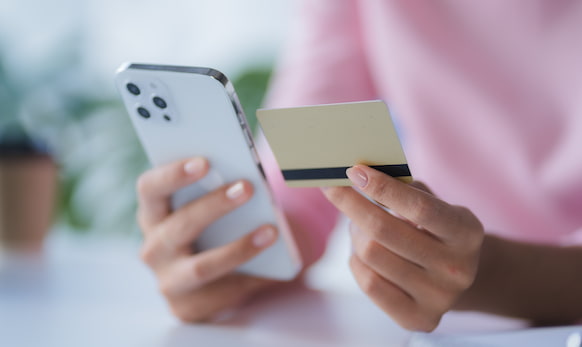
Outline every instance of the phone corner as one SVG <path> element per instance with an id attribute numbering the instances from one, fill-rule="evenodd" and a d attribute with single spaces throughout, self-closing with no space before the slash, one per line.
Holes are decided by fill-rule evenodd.
<path id="1" fill-rule="evenodd" d="M 125 61 L 120 64 L 115 71 L 115 75 L 117 75 L 129 69 L 132 64 L 131 62 L 127 61 Z"/>

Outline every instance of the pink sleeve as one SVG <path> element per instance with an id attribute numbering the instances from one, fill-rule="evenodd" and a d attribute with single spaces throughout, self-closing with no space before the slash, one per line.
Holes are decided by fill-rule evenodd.
<path id="1" fill-rule="evenodd" d="M 362 48 L 356 6 L 353 1 L 324 0 L 326 1 L 304 1 L 299 8 L 299 12 L 294 24 L 292 35 L 275 70 L 274 76 L 265 107 L 286 107 L 374 99 L 376 94 L 372 85 Z M 305 264 L 309 265 L 319 258 L 324 252 L 328 237 L 336 223 L 338 212 L 324 197 L 319 189 L 307 188 L 290 188 L 286 186 L 273 156 L 263 136 L 259 136 L 258 143 L 259 153 L 266 173 L 278 202 L 286 214 L 299 245 Z"/>

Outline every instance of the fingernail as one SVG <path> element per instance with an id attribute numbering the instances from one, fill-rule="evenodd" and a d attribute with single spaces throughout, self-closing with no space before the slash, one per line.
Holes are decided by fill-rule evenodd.
<path id="1" fill-rule="evenodd" d="M 226 194 L 228 198 L 232 200 L 236 199 L 241 196 L 244 192 L 244 186 L 242 182 L 237 182 L 227 189 Z"/>
<path id="2" fill-rule="evenodd" d="M 268 227 L 260 230 L 255 233 L 252 240 L 254 246 L 260 248 L 264 247 L 271 243 L 275 238 L 275 231 L 272 227 Z"/>
<path id="3" fill-rule="evenodd" d="M 360 169 L 355 167 L 350 167 L 352 168 L 347 169 L 346 173 L 349 179 L 357 186 L 361 188 L 363 188 L 367 185 L 368 181 L 368 178 L 365 172 Z"/>
<path id="4" fill-rule="evenodd" d="M 188 174 L 190 175 L 195 174 L 201 172 L 205 164 L 203 159 L 201 158 L 195 158 L 191 160 L 190 160 L 184 164 L 184 171 Z"/>

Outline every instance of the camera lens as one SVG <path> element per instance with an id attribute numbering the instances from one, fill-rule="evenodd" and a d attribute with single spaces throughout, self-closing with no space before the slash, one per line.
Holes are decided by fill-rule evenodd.
<path id="1" fill-rule="evenodd" d="M 142 117 L 147 119 L 151 117 L 150 113 L 146 108 L 142 107 L 138 107 L 137 110 L 137 111 Z"/>
<path id="2" fill-rule="evenodd" d="M 128 83 L 126 86 L 127 90 L 132 94 L 137 96 L 138 95 L 141 93 L 140 89 L 136 85 L 132 83 Z"/>
<path id="3" fill-rule="evenodd" d="M 160 97 L 156 96 L 152 98 L 155 105 L 162 109 L 165 109 L 167 106 L 167 104 L 165 100 Z"/>

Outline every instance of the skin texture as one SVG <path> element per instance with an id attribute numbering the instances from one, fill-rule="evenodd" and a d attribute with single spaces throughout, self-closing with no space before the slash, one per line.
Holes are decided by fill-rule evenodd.
<path id="1" fill-rule="evenodd" d="M 526 243 L 503 239 L 488 234 L 483 243 L 478 275 L 472 287 L 465 292 L 455 304 L 454 309 L 463 310 L 475 310 L 530 320 L 532 324 L 541 326 L 579 323 L 582 316 L 582 301 L 579 296 L 582 291 L 582 247 L 576 246 L 567 247 Z"/>
<path id="2" fill-rule="evenodd" d="M 153 169 L 140 176 L 137 186 L 139 204 L 137 218 L 144 236 L 144 241 L 141 252 L 141 258 L 154 272 L 158 280 L 160 290 L 167 300 L 174 315 L 185 322 L 197 322 L 211 320 L 223 311 L 237 306 L 260 291 L 277 285 L 277 282 L 233 273 L 234 269 L 261 252 L 276 240 L 277 230 L 273 225 L 264 225 L 234 242 L 218 248 L 195 254 L 192 248 L 193 243 L 206 226 L 246 202 L 252 195 L 252 187 L 248 181 L 232 182 L 172 212 L 170 208 L 170 197 L 173 192 L 204 177 L 209 169 L 208 162 L 202 158 L 193 158 Z"/>
<path id="3" fill-rule="evenodd" d="M 410 330 L 431 331 L 438 325 L 443 314 L 449 311 L 464 291 L 472 285 L 477 273 L 479 255 L 484 233 L 482 225 L 470 211 L 463 207 L 449 205 L 425 190 L 423 186 L 407 185 L 368 167 L 359 165 L 348 170 L 348 176 L 362 192 L 378 203 L 370 201 L 350 187 L 336 187 L 325 189 L 324 193 L 329 200 L 352 221 L 351 236 L 354 252 L 350 259 L 350 267 L 359 286 L 375 303 L 403 327 Z M 380 204 L 390 209 L 392 213 L 387 212 Z"/>
<path id="4" fill-rule="evenodd" d="M 464 207 L 450 205 L 436 198 L 419 182 L 407 185 L 368 167 L 359 165 L 348 170 L 348 176 L 361 191 L 380 204 L 390 208 L 390 213 L 368 200 L 351 188 L 337 187 L 324 190 L 326 197 L 352 220 L 351 234 L 354 251 L 350 263 L 353 274 L 363 291 L 381 308 L 402 326 L 410 330 L 431 331 L 437 326 L 443 314 L 450 310 L 474 310 L 531 320 L 534 325 L 571 324 L 582 317 L 582 300 L 578 297 L 582 291 L 582 248 L 532 244 L 503 239 L 492 235 L 484 235 L 482 226 L 475 216 Z"/>
<path id="5" fill-rule="evenodd" d="M 467 208 L 451 205 L 435 197 L 423 184 L 416 182 L 408 185 L 363 165 L 357 165 L 347 171 L 351 180 L 371 201 L 350 187 L 335 187 L 322 190 L 327 199 L 352 220 L 350 231 L 354 251 L 350 259 L 350 267 L 361 289 L 383 310 L 404 328 L 419 331 L 431 331 L 437 326 L 443 314 L 452 309 L 481 311 L 529 319 L 539 324 L 568 324 L 582 317 L 582 301 L 578 298 L 582 290 L 582 248 L 528 244 L 485 235 L 481 223 Z M 200 179 L 208 172 L 209 164 L 204 158 L 193 158 L 149 170 L 140 177 L 137 185 L 139 205 L 137 218 L 144 235 L 141 258 L 156 274 L 160 289 L 175 316 L 186 322 L 212 321 L 225 311 L 233 309 L 265 290 L 273 290 L 290 284 L 233 273 L 234 269 L 272 244 L 277 236 L 276 227 L 269 225 L 262 226 L 236 241 L 222 247 L 198 253 L 191 246 L 206 226 L 245 203 L 253 194 L 252 186 L 246 181 L 231 182 L 173 212 L 170 208 L 170 197 L 176 190 Z M 309 259 L 309 232 L 303 231 L 298 240 L 308 265 L 317 259 Z"/>

